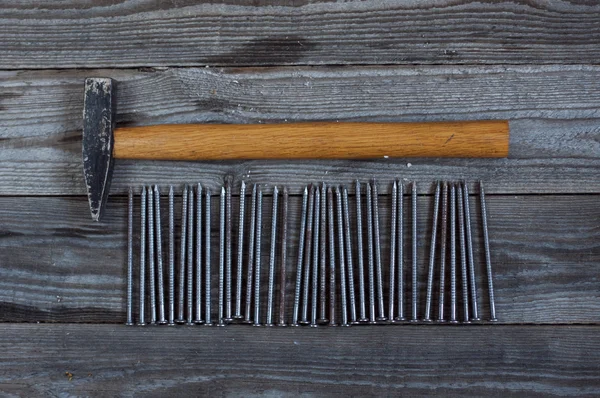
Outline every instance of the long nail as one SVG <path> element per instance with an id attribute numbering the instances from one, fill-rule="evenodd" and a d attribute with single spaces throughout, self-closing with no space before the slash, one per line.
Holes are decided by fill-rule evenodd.
<path id="1" fill-rule="evenodd" d="M 260 326 L 260 293 L 261 271 L 262 260 L 261 255 L 262 224 L 262 189 L 258 186 L 257 196 L 256 219 L 256 234 L 255 257 L 255 272 L 254 308 L 254 321 L 253 326 Z"/>
<path id="2" fill-rule="evenodd" d="M 364 260 L 363 237 L 362 211 L 361 196 L 361 189 L 359 181 L 355 180 L 356 213 L 357 237 L 357 258 L 359 278 L 359 311 L 360 315 L 359 322 L 367 322 L 368 318 L 366 317 L 365 288 Z"/>
<path id="3" fill-rule="evenodd" d="M 202 315 L 202 254 L 202 233 L 201 235 L 202 227 L 202 186 L 198 182 L 196 192 L 196 301 L 195 306 L 196 310 L 194 322 L 196 324 L 203 324 Z"/>
<path id="4" fill-rule="evenodd" d="M 211 196 L 210 189 L 206 187 L 205 192 L 205 232 L 205 308 L 205 325 L 210 326 L 212 325 L 212 310 L 211 306 L 212 302 L 211 297 L 211 281 L 212 277 L 211 272 Z"/>
<path id="5" fill-rule="evenodd" d="M 405 321 L 404 306 L 404 231 L 404 185 L 402 181 L 398 181 L 398 196 L 397 200 L 398 210 L 398 221 L 397 244 L 397 255 L 398 273 L 397 277 L 398 281 L 397 291 L 398 299 L 398 314 L 394 321 Z"/>
<path id="6" fill-rule="evenodd" d="M 326 237 L 327 204 L 326 187 L 325 183 L 322 183 L 321 190 L 320 229 L 320 242 L 319 246 L 320 258 L 320 269 L 319 273 L 320 283 L 319 287 L 320 299 L 320 316 L 317 323 L 326 324 L 328 321 L 326 314 L 326 287 L 327 265 L 326 257 L 327 253 L 326 242 L 327 242 Z"/>
<path id="7" fill-rule="evenodd" d="M 178 316 L 176 323 L 182 324 L 185 323 L 184 315 L 185 301 L 185 290 L 186 268 L 186 258 L 187 228 L 187 213 L 188 207 L 187 203 L 188 199 L 188 187 L 186 184 L 183 189 L 182 198 L 182 212 L 181 225 L 180 248 L 179 277 L 178 312 Z"/>
<path id="8" fill-rule="evenodd" d="M 156 279 L 155 258 L 154 235 L 154 195 L 151 187 L 149 185 L 147 198 L 148 202 L 148 248 L 149 270 L 150 298 L 150 325 L 156 324 L 157 319 L 156 296 Z"/>
<path id="9" fill-rule="evenodd" d="M 387 321 L 387 317 L 385 316 L 383 290 L 383 280 L 382 261 L 380 235 L 379 217 L 378 194 L 378 189 L 376 181 L 373 179 L 372 184 L 373 218 L 374 232 L 375 258 L 376 269 L 377 287 L 378 312 L 379 316 L 375 320 L 382 322 Z"/>
<path id="10" fill-rule="evenodd" d="M 308 189 L 306 186 L 303 193 L 303 198 L 301 214 L 300 228 L 300 232 L 298 244 L 298 253 L 296 271 L 296 279 L 294 299 L 292 318 L 292 326 L 298 326 L 300 300 L 303 269 L 303 260 L 306 226 L 307 217 L 308 195 Z"/>
<path id="11" fill-rule="evenodd" d="M 193 187 L 190 187 L 188 191 L 188 217 L 187 224 L 188 222 L 187 247 L 187 320 L 186 325 L 194 325 L 193 312 L 193 302 L 194 304 L 193 295 L 194 263 L 193 259 L 194 245 L 193 237 L 194 233 L 193 223 L 194 221 L 194 192 Z"/>
<path id="12" fill-rule="evenodd" d="M 233 317 L 235 319 L 243 319 L 243 315 L 241 313 L 243 268 L 243 253 L 245 218 L 245 201 L 246 185 L 244 181 L 241 181 L 241 184 L 239 198 L 239 210 L 238 233 L 237 256 L 236 302 L 235 307 L 235 311 Z"/>
<path id="13" fill-rule="evenodd" d="M 478 307 L 477 288 L 475 274 L 473 247 L 470 211 L 468 184 L 464 180 L 462 184 L 464 193 L 464 204 L 465 222 L 466 234 L 467 248 L 468 268 L 471 299 L 472 316 L 471 321 L 481 321 L 478 312 Z"/>
<path id="14" fill-rule="evenodd" d="M 357 323 L 357 316 L 354 283 L 354 274 L 352 254 L 352 248 L 351 229 L 349 211 L 349 204 L 348 191 L 346 187 L 342 187 L 343 205 L 343 212 L 345 240 L 346 259 L 348 279 L 348 295 L 350 306 L 350 322 L 354 324 Z"/>
<path id="15" fill-rule="evenodd" d="M 431 320 L 431 305 L 432 297 L 435 266 L 436 239 L 439 214 L 441 184 L 438 182 L 436 186 L 434 198 L 434 205 L 432 221 L 432 228 L 430 246 L 429 265 L 427 285 L 426 299 L 425 316 L 423 321 L 430 322 Z"/>
<path id="16" fill-rule="evenodd" d="M 481 207 L 482 223 L 484 240 L 484 244 L 488 285 L 488 289 L 490 305 L 490 321 L 495 322 L 497 321 L 495 309 L 495 303 L 491 259 L 491 255 L 489 243 L 489 237 L 487 217 L 487 212 L 484 188 L 482 181 L 479 181 Z"/>
<path id="17" fill-rule="evenodd" d="M 461 271 L 461 276 L 463 300 L 463 323 L 470 323 L 469 310 L 469 299 L 468 284 L 466 244 L 465 235 L 464 210 L 464 201 L 462 185 L 457 183 L 457 201 L 458 215 L 459 237 L 460 249 Z"/>
<path id="18" fill-rule="evenodd" d="M 395 180 L 392 185 L 391 202 L 390 240 L 389 281 L 388 304 L 388 319 L 392 322 L 396 322 L 394 318 L 395 304 L 395 299 L 396 255 L 396 243 L 397 221 L 397 183 Z"/>
<path id="19" fill-rule="evenodd" d="M 367 233 L 368 263 L 369 293 L 369 324 L 376 324 L 375 307 L 375 267 L 374 258 L 373 235 L 373 224 L 372 201 L 371 185 L 367 183 L 366 189 Z"/>
<path id="20" fill-rule="evenodd" d="M 344 250 L 344 243 L 343 220 L 342 215 L 343 211 L 342 207 L 342 197 L 339 186 L 335 189 L 336 197 L 337 227 L 338 233 L 338 253 L 340 268 L 340 283 L 341 315 L 341 326 L 350 326 L 348 321 L 346 277 L 346 264 Z"/>
<path id="21" fill-rule="evenodd" d="M 329 267 L 330 279 L 329 322 L 329 326 L 338 326 L 335 319 L 336 305 L 336 276 L 335 245 L 334 222 L 334 202 L 333 193 L 331 187 L 327 187 L 328 214 L 328 224 L 329 246 L 329 251 L 330 269 Z"/>
<path id="22" fill-rule="evenodd" d="M 225 269 L 225 316 L 224 321 L 229 322 L 233 321 L 232 314 L 232 260 L 233 256 L 232 251 L 232 230 L 233 226 L 232 221 L 232 177 L 228 176 L 226 179 L 226 223 L 225 248 L 226 252 Z"/>
<path id="23" fill-rule="evenodd" d="M 168 215 L 169 219 L 169 230 L 168 234 L 169 244 L 169 264 L 168 272 L 169 300 L 168 325 L 175 325 L 175 233 L 174 210 L 174 194 L 173 187 L 170 185 L 168 197 L 169 213 Z"/>
<path id="24" fill-rule="evenodd" d="M 456 292 L 456 191 L 455 184 L 452 184 L 450 188 L 450 278 L 451 276 L 450 285 L 451 300 L 450 317 L 450 323 L 457 323 Z"/>
<path id="25" fill-rule="evenodd" d="M 156 251 L 157 262 L 156 264 L 157 270 L 158 302 L 158 324 L 167 324 L 167 321 L 165 317 L 165 302 L 164 283 L 163 266 L 162 243 L 161 207 L 160 204 L 160 193 L 158 185 L 154 185 L 155 222 L 156 230 L 155 234 L 156 240 Z"/>
<path id="26" fill-rule="evenodd" d="M 146 266 L 146 231 L 147 223 L 146 219 L 147 213 L 147 200 L 146 187 L 144 186 L 141 191 L 140 198 L 141 205 L 140 208 L 141 217 L 140 240 L 140 256 L 139 291 L 139 316 L 138 325 L 142 326 L 146 324 L 145 319 L 145 288 L 146 280 L 145 282 Z"/>
<path id="27" fill-rule="evenodd" d="M 277 326 L 287 326 L 285 318 L 286 300 L 287 267 L 287 250 L 288 228 L 288 204 L 289 198 L 288 188 L 284 186 L 283 191 L 282 217 L 281 240 L 280 254 L 281 252 L 280 264 L 279 298 L 279 318 Z"/>
<path id="28" fill-rule="evenodd" d="M 273 321 L 273 308 L 274 294 L 276 250 L 277 226 L 278 204 L 279 191 L 276 185 L 273 189 L 272 214 L 271 223 L 271 236 L 269 260 L 267 303 L 267 317 L 265 326 L 274 326 Z"/>
<path id="29" fill-rule="evenodd" d="M 243 322 L 248 324 L 253 323 L 251 317 L 251 309 L 254 274 L 254 260 L 256 220 L 257 185 L 255 183 L 252 190 L 251 209 L 251 214 L 249 234 L 249 244 L 247 264 L 246 292 L 245 311 L 245 317 Z"/>
<path id="30" fill-rule="evenodd" d="M 445 322 L 444 315 L 445 287 L 445 275 L 446 273 L 445 268 L 446 256 L 447 234 L 448 208 L 448 186 L 447 182 L 443 182 L 442 207 L 442 212 L 440 242 L 441 243 L 440 250 L 440 270 L 439 285 L 438 308 L 438 322 Z"/>
<path id="31" fill-rule="evenodd" d="M 319 189 L 315 188 L 314 209 L 313 245 L 312 274 L 311 318 L 310 327 L 317 327 L 318 292 L 319 272 L 319 256 L 320 252 L 319 247 L 320 217 L 321 219 L 320 208 L 321 197 Z"/>
<path id="32" fill-rule="evenodd" d="M 133 325 L 133 254 L 133 192 L 133 188 L 129 186 L 128 197 L 128 240 L 127 263 L 127 300 L 126 325 Z"/>
<path id="33" fill-rule="evenodd" d="M 312 246 L 312 242 L 314 213 L 314 205 L 315 189 L 314 185 L 311 185 L 309 193 L 308 204 L 308 214 L 306 232 L 305 250 L 304 255 L 305 256 L 304 263 L 303 291 L 302 304 L 302 314 L 300 324 L 305 325 L 309 325 L 308 316 L 309 284 L 310 280 Z"/>
<path id="34" fill-rule="evenodd" d="M 417 264 L 418 230 L 417 232 L 417 189 L 416 182 L 413 181 L 412 186 L 412 192 L 411 196 L 412 200 L 412 315 L 411 322 L 418 322 L 418 287 Z"/>
<path id="35" fill-rule="evenodd" d="M 220 197 L 219 218 L 219 274 L 218 297 L 218 307 L 217 326 L 225 326 L 224 313 L 224 293 L 225 271 L 225 243 L 226 213 L 225 209 L 226 205 L 226 195 L 225 188 L 221 187 Z"/>

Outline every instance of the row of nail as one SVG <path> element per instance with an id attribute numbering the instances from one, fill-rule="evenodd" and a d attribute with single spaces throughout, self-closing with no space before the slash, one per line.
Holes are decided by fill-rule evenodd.
<path id="1" fill-rule="evenodd" d="M 223 325 L 239 323 L 261 326 L 336 325 L 411 323 L 436 321 L 454 323 L 480 321 L 476 269 L 480 268 L 475 256 L 468 187 L 466 183 L 437 182 L 433 199 L 433 212 L 427 262 L 424 313 L 419 314 L 419 277 L 417 205 L 418 199 L 416 182 L 409 183 L 411 204 L 410 212 L 411 234 L 410 272 L 405 271 L 404 182 L 394 180 L 389 197 L 390 203 L 388 271 L 384 272 L 378 186 L 374 180 L 363 185 L 357 181 L 354 186 L 354 211 L 352 211 L 347 186 L 310 185 L 303 190 L 294 273 L 288 271 L 289 225 L 289 197 L 288 188 L 271 187 L 271 221 L 267 257 L 261 253 L 263 234 L 263 186 L 255 184 L 250 195 L 249 224 L 247 226 L 246 183 L 240 182 L 236 250 L 234 254 L 233 231 L 234 225 L 232 179 L 228 177 L 219 194 L 218 254 L 211 255 L 211 191 L 200 184 L 184 187 L 181 196 L 181 220 L 179 228 L 179 250 L 176 257 L 175 194 L 172 186 L 168 192 L 167 261 L 163 257 L 163 232 L 159 186 L 142 187 L 140 195 L 140 220 L 138 254 L 138 318 L 134 324 L 134 190 L 130 187 L 128 201 L 127 325 L 153 324 Z M 484 188 L 480 181 L 479 187 L 481 223 L 489 300 L 489 321 L 496 321 L 492 272 Z M 218 263 L 218 298 L 213 301 L 212 270 L 213 262 Z M 286 283 L 293 277 L 292 313 L 288 314 Z M 437 291 L 438 316 L 432 315 L 434 290 Z M 409 300 L 405 300 L 408 274 L 411 278 Z M 462 311 L 458 305 L 459 269 Z M 449 314 L 445 300 L 450 294 Z M 447 273 L 450 277 L 449 292 L 446 285 Z M 266 277 L 266 290 L 260 285 Z"/>

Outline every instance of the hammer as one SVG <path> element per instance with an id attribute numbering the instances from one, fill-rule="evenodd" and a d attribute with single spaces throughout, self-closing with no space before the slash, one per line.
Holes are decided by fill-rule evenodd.
<path id="1" fill-rule="evenodd" d="M 405 123 L 315 122 L 272 124 L 179 124 L 116 128 L 115 83 L 111 78 L 86 78 L 85 83 L 82 150 L 84 174 L 92 218 L 95 222 L 101 219 L 107 200 L 111 181 L 114 159 L 194 160 L 259 159 L 353 159 L 399 157 L 448 157 L 471 158 L 498 158 L 508 156 L 509 138 L 508 121 L 480 121 Z"/>

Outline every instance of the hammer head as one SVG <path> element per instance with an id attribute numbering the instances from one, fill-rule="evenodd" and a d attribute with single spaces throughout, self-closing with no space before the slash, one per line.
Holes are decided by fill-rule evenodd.
<path id="1" fill-rule="evenodd" d="M 83 169 L 92 219 L 98 222 L 101 218 L 107 201 L 112 176 L 113 164 L 113 152 L 114 140 L 113 136 L 116 116 L 114 81 L 109 78 L 86 78 L 85 83 L 83 118 L 83 134 L 82 143 Z"/>

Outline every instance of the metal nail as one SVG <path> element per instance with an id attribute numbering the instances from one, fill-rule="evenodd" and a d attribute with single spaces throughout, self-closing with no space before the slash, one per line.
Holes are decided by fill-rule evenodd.
<path id="1" fill-rule="evenodd" d="M 351 230 L 349 210 L 349 204 L 348 191 L 346 187 L 342 187 L 343 207 L 343 212 L 345 240 L 346 259 L 348 279 L 348 295 L 350 307 L 350 322 L 354 324 L 358 323 L 357 316 L 355 294 L 355 290 L 354 286 L 355 284 L 352 253 L 352 247 Z"/>
<path id="2" fill-rule="evenodd" d="M 142 187 L 140 198 L 141 205 L 140 208 L 141 219 L 140 238 L 140 262 L 139 285 L 139 314 L 138 325 L 142 326 L 146 324 L 145 319 L 145 291 L 146 255 L 146 232 L 147 200 L 146 188 Z"/>
<path id="3" fill-rule="evenodd" d="M 478 308 L 477 287 L 476 283 L 474 262 L 473 247 L 470 211 L 469 196 L 469 192 L 467 183 L 463 181 L 462 185 L 464 193 L 464 203 L 465 223 L 467 247 L 468 268 L 471 299 L 471 306 L 472 316 L 471 321 L 481 321 L 478 312 Z"/>
<path id="4" fill-rule="evenodd" d="M 364 260 L 363 237 L 362 210 L 360 181 L 356 180 L 355 183 L 356 211 L 357 239 L 357 256 L 359 287 L 359 322 L 367 322 L 368 318 L 366 317 L 365 288 Z"/>
<path id="5" fill-rule="evenodd" d="M 490 321 L 495 322 L 497 321 L 495 309 L 495 303 L 491 259 L 491 255 L 489 241 L 489 235 L 487 217 L 487 212 L 484 188 L 482 181 L 479 181 L 480 192 L 481 210 L 484 244 L 487 277 L 488 283 L 488 289 L 490 305 Z"/>
<path id="6" fill-rule="evenodd" d="M 254 260 L 256 220 L 257 185 L 258 184 L 254 184 L 252 192 L 251 207 L 251 214 L 249 234 L 249 243 L 247 265 L 246 291 L 245 312 L 245 317 L 243 322 L 249 324 L 253 323 L 251 316 L 251 308 L 253 288 L 254 273 Z"/>
<path id="7" fill-rule="evenodd" d="M 241 181 L 239 200 L 239 209 L 238 232 L 237 257 L 236 290 L 235 310 L 233 317 L 235 319 L 243 319 L 241 312 L 242 293 L 243 259 L 244 232 L 245 222 L 245 203 L 246 185 L 244 181 Z"/>
<path id="8" fill-rule="evenodd" d="M 273 308 L 274 294 L 276 250 L 277 226 L 278 204 L 279 191 L 276 185 L 273 189 L 272 214 L 271 223 L 271 237 L 269 259 L 268 284 L 267 301 L 267 314 L 265 326 L 274 326 L 273 321 Z"/>
<path id="9" fill-rule="evenodd" d="M 168 319 L 168 325 L 175 325 L 175 233 L 174 210 L 174 193 L 173 188 L 171 185 L 169 188 L 168 200 L 169 212 L 168 216 L 169 220 L 168 230 L 169 248 L 168 283 L 169 293 L 168 306 L 169 304 Z"/>
<path id="10" fill-rule="evenodd" d="M 439 214 L 439 210 L 441 187 L 439 181 L 436 185 L 434 199 L 434 205 L 432 221 L 432 228 L 430 246 L 429 265 L 426 296 L 425 316 L 423 321 L 430 322 L 431 320 L 431 306 L 435 266 L 435 262 L 436 242 Z"/>
<path id="11" fill-rule="evenodd" d="M 133 325 L 133 254 L 133 192 L 133 188 L 129 186 L 128 197 L 128 235 L 127 268 L 127 293 L 126 316 L 126 325 Z"/>
<path id="12" fill-rule="evenodd" d="M 155 258 L 154 235 L 154 195 L 150 185 L 147 189 L 148 193 L 147 197 L 148 203 L 148 246 L 149 273 L 150 301 L 150 325 L 156 324 L 157 320 L 156 295 L 156 279 Z"/>
<path id="13" fill-rule="evenodd" d="M 319 256 L 320 252 L 319 247 L 320 217 L 321 219 L 320 208 L 320 204 L 321 198 L 319 189 L 315 188 L 314 206 L 313 247 L 312 255 L 313 253 L 312 266 L 312 286 L 311 317 L 310 327 L 318 327 L 317 321 L 318 297 Z"/>
<path id="14" fill-rule="evenodd" d="M 260 293 L 261 271 L 262 260 L 261 253 L 262 223 L 262 189 L 258 186 L 257 195 L 256 220 L 256 234 L 255 257 L 255 273 L 254 308 L 254 321 L 253 326 L 260 326 Z"/>
<path id="15" fill-rule="evenodd" d="M 450 318 L 450 323 L 457 323 L 456 288 L 456 204 L 456 191 L 455 184 L 451 184 L 450 191 L 450 291 L 451 295 Z"/>
<path id="16" fill-rule="evenodd" d="M 373 235 L 373 224 L 372 201 L 371 185 L 367 184 L 366 188 L 367 234 L 368 264 L 369 294 L 369 324 L 376 324 L 375 307 L 375 267 L 374 258 Z"/>
<path id="17" fill-rule="evenodd" d="M 299 326 L 298 320 L 299 316 L 299 310 L 303 269 L 303 259 L 305 238 L 307 217 L 308 195 L 308 189 L 306 186 L 303 192 L 303 198 L 301 214 L 300 231 L 298 245 L 298 252 L 296 272 L 296 279 L 292 319 L 292 326 Z"/>
<path id="18" fill-rule="evenodd" d="M 457 201 L 458 215 L 459 237 L 460 250 L 461 272 L 461 276 L 463 300 L 463 323 L 470 323 L 469 310 L 468 274 L 467 273 L 467 259 L 465 234 L 464 211 L 464 201 L 462 185 L 457 183 Z"/>
<path id="19" fill-rule="evenodd" d="M 225 211 L 226 203 L 226 192 L 224 187 L 221 187 L 220 197 L 219 218 L 219 273 L 218 296 L 218 307 L 217 326 L 225 326 L 224 311 L 224 293 L 225 271 L 225 247 L 226 209 Z"/>
<path id="20" fill-rule="evenodd" d="M 282 220 L 281 237 L 281 246 L 280 251 L 281 255 L 280 260 L 280 270 L 279 293 L 279 318 L 277 326 L 287 326 L 285 319 L 286 299 L 287 266 L 287 250 L 288 228 L 288 200 L 289 196 L 288 187 L 283 187 L 283 197 L 282 212 L 281 216 Z"/>
<path id="21" fill-rule="evenodd" d="M 168 324 L 165 315 L 165 304 L 164 281 L 163 265 L 162 244 L 162 229 L 161 216 L 160 193 L 158 185 L 154 185 L 155 222 L 156 232 L 155 231 L 156 243 L 156 257 L 158 295 L 158 324 Z"/>
<path id="22" fill-rule="evenodd" d="M 300 324 L 305 325 L 309 325 L 308 316 L 309 288 L 311 265 L 312 243 L 313 230 L 314 210 L 315 187 L 312 184 L 309 191 L 308 206 L 308 214 L 306 232 L 305 248 L 304 257 L 305 255 L 304 264 L 303 290 L 302 303 L 302 314 Z"/>
<path id="23" fill-rule="evenodd" d="M 344 250 L 344 243 L 343 220 L 342 215 L 343 211 L 342 207 L 342 197 L 339 186 L 335 188 L 336 197 L 337 227 L 338 233 L 338 253 L 340 268 L 340 283 L 341 315 L 341 326 L 350 326 L 348 319 L 347 297 L 346 276 L 346 266 Z"/>
<path id="24" fill-rule="evenodd" d="M 232 263 L 233 259 L 232 246 L 232 230 L 233 226 L 232 221 L 232 176 L 228 176 L 225 183 L 226 185 L 226 220 L 225 249 L 226 253 L 225 268 L 225 316 L 224 321 L 229 322 L 233 321 L 232 314 Z"/>
<path id="25" fill-rule="evenodd" d="M 193 295 L 194 263 L 193 259 L 194 243 L 193 236 L 194 238 L 194 192 L 193 187 L 190 187 L 188 191 L 188 217 L 187 224 L 188 222 L 187 241 L 187 320 L 186 325 L 194 325 L 193 312 Z"/>
<path id="26" fill-rule="evenodd" d="M 440 249 L 440 270 L 439 285 L 438 308 L 438 322 L 445 322 L 444 315 L 445 287 L 445 266 L 446 258 L 447 236 L 448 210 L 448 186 L 447 182 L 443 182 L 442 203 L 442 216 L 441 220 Z"/>
<path id="27" fill-rule="evenodd" d="M 211 306 L 212 302 L 211 297 L 211 282 L 212 278 L 211 271 L 211 193 L 209 188 L 206 188 L 204 193 L 205 199 L 205 229 L 204 227 L 205 235 L 205 311 L 205 325 L 210 326 L 212 325 L 212 310 Z"/>
<path id="28" fill-rule="evenodd" d="M 397 276 L 398 282 L 397 290 L 398 300 L 398 314 L 394 320 L 398 322 L 405 321 L 404 306 L 404 227 L 404 185 L 402 181 L 398 181 L 398 197 L 397 202 L 398 208 L 397 212 L 398 214 L 397 247 L 397 260 L 398 272 Z"/>
<path id="29" fill-rule="evenodd" d="M 182 210 L 181 225 L 180 248 L 179 277 L 178 312 L 178 316 L 176 323 L 182 324 L 185 323 L 184 315 L 185 301 L 185 290 L 186 268 L 186 253 L 187 231 L 188 187 L 189 186 L 185 185 L 182 194 Z"/>
<path id="30" fill-rule="evenodd" d="M 202 186 L 198 182 L 196 190 L 196 301 L 195 306 L 196 310 L 194 322 L 196 324 L 203 324 L 202 315 L 202 242 Z"/>
<path id="31" fill-rule="evenodd" d="M 327 204 L 326 184 L 322 182 L 321 189 L 320 229 L 320 242 L 319 246 L 320 258 L 320 269 L 319 274 L 320 282 L 319 286 L 320 300 L 320 315 L 318 321 L 321 324 L 326 324 L 328 321 L 326 314 L 326 308 L 327 304 L 326 299 L 326 287 L 327 265 L 326 257 L 327 253 L 326 243 L 327 241 L 326 236 Z"/>
<path id="32" fill-rule="evenodd" d="M 395 180 L 392 185 L 391 200 L 391 209 L 390 232 L 390 245 L 389 280 L 388 305 L 388 319 L 392 322 L 396 322 L 394 313 L 395 311 L 395 287 L 396 283 L 395 279 L 396 267 L 396 244 L 397 222 L 397 183 Z"/>
<path id="33" fill-rule="evenodd" d="M 415 181 L 413 181 L 412 186 L 412 239 L 412 310 L 412 315 L 411 322 L 418 322 L 418 287 L 417 264 L 418 230 L 417 232 L 417 186 Z"/>
<path id="34" fill-rule="evenodd" d="M 378 196 L 378 189 L 376 181 L 372 179 L 372 184 L 373 216 L 374 234 L 375 256 L 377 287 L 378 312 L 379 316 L 375 319 L 380 322 L 388 321 L 385 315 L 383 289 L 383 280 L 382 261 L 380 237 L 379 215 Z"/>
<path id="35" fill-rule="evenodd" d="M 336 276 L 335 245 L 334 222 L 334 200 L 331 187 L 327 187 L 328 216 L 328 225 L 329 247 L 329 258 L 330 266 L 329 270 L 330 278 L 330 287 L 329 291 L 330 295 L 329 306 L 329 326 L 338 326 L 335 319 L 336 305 Z"/>

